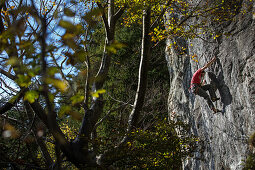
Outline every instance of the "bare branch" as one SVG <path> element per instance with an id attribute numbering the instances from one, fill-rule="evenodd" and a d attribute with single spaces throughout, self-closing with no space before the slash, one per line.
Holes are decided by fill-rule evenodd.
<path id="1" fill-rule="evenodd" d="M 9 85 L 7 85 L 5 81 L 1 78 L 0 79 L 1 83 L 8 89 L 13 92 L 16 93 L 18 93 L 18 91 L 13 88 Z M 3 91 L 4 90 L 7 94 L 12 95 L 14 94 L 12 94 L 8 92 L 7 93 L 7 89 L 6 91 L 3 87 L 1 87 Z"/>
<path id="2" fill-rule="evenodd" d="M 60 142 L 59 143 L 61 146 L 62 151 L 69 155 L 72 153 L 70 146 L 70 144 L 65 137 L 65 136 L 58 125 L 57 126 L 57 122 L 54 122 L 54 125 L 53 123 L 48 121 L 48 119 L 47 115 L 45 111 L 40 104 L 36 101 L 34 103 L 30 103 L 30 107 L 31 106 L 33 110 L 36 114 L 43 122 L 49 129 L 53 135 L 56 140 Z M 49 123 L 52 123 L 50 126 Z"/>
<path id="3" fill-rule="evenodd" d="M 117 21 L 122 15 L 125 11 L 125 7 L 121 7 L 113 16 L 113 21 L 115 25 Z"/>
<path id="4" fill-rule="evenodd" d="M 60 5 L 61 5 L 62 1 L 63 0 L 60 0 L 57 5 L 56 8 L 56 10 L 52 13 L 54 13 L 58 10 Z M 51 16 L 49 22 L 48 20 L 47 27 L 49 25 L 54 18 L 54 17 Z M 52 6 L 52 7 L 49 11 L 51 11 L 54 6 Z M 54 31 L 54 32 L 56 31 L 52 30 L 50 31 Z M 49 13 L 50 12 L 48 12 L 48 13 Z"/>
<path id="5" fill-rule="evenodd" d="M 3 114 L 8 111 L 13 107 L 15 106 L 15 104 L 19 102 L 19 101 L 24 95 L 27 90 L 28 89 L 23 89 L 15 96 L 11 98 L 13 99 L 11 99 L 6 103 L 5 104 L 5 105 L 0 108 L 0 114 Z"/>
<path id="6" fill-rule="evenodd" d="M 134 106 L 131 104 L 129 104 L 129 102 L 120 101 L 120 100 L 113 98 L 108 92 L 108 96 L 115 101 L 123 104 L 128 105 L 132 107 Z"/>
<path id="7" fill-rule="evenodd" d="M 95 131 L 96 129 L 109 115 L 114 112 L 119 110 L 128 105 L 128 103 L 125 103 L 123 104 L 118 107 L 114 109 L 109 110 L 104 117 L 95 124 L 94 129 Z"/>
<path id="8" fill-rule="evenodd" d="M 89 80 L 91 75 L 90 74 L 90 55 L 89 57 L 87 53 L 88 51 L 87 44 L 89 29 L 90 31 L 90 27 L 89 25 L 86 31 L 85 38 L 84 49 L 86 53 L 86 60 L 84 62 L 86 66 L 87 70 L 86 71 L 86 78 L 85 82 L 84 95 L 85 99 L 84 97 L 84 106 L 83 106 L 86 112 L 88 108 L 89 89 Z"/>
<path id="9" fill-rule="evenodd" d="M 110 34 L 110 27 L 108 23 L 104 8 L 101 4 L 102 3 L 97 2 L 97 6 L 101 9 L 103 22 L 104 22 L 106 32 L 106 36 Z"/>
<path id="10" fill-rule="evenodd" d="M 13 80 L 17 79 L 16 78 L 16 76 L 11 74 L 11 73 L 4 71 L 6 70 L 0 69 L 0 73 L 4 75 L 10 79 Z"/>
<path id="11" fill-rule="evenodd" d="M 22 122 L 14 118 L 10 117 L 9 116 L 0 114 L 0 116 L 1 118 L 9 120 L 15 122 L 15 123 L 24 124 L 24 122 Z"/>

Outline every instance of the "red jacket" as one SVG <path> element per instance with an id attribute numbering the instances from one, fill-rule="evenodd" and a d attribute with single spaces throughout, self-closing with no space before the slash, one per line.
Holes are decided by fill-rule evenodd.
<path id="1" fill-rule="evenodd" d="M 202 73 L 202 69 L 201 68 L 197 70 L 193 75 L 191 82 L 191 87 L 192 85 L 193 84 L 201 84 L 202 82 L 201 83 L 202 79 L 201 74 Z"/>

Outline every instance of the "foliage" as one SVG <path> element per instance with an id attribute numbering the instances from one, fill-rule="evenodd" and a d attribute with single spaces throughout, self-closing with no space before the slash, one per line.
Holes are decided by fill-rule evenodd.
<path id="1" fill-rule="evenodd" d="M 255 147 L 255 133 L 254 133 L 250 136 L 249 143 L 252 147 Z"/>
<path id="2" fill-rule="evenodd" d="M 243 170 L 251 170 L 255 168 L 255 154 L 253 153 L 251 154 L 249 154 L 244 164 Z"/>
<path id="3" fill-rule="evenodd" d="M 255 154 L 253 150 L 254 150 L 255 144 L 255 133 L 254 133 L 250 136 L 249 140 L 249 144 L 252 151 L 252 152 L 247 155 L 247 159 L 243 162 L 244 168 L 243 166 L 243 170 L 251 170 L 255 168 Z"/>
<path id="4" fill-rule="evenodd" d="M 146 130 L 138 129 L 132 133 L 131 137 L 135 140 L 127 143 L 127 154 L 125 154 L 125 158 L 117 162 L 115 166 L 120 167 L 134 169 L 142 169 L 146 168 L 151 169 L 180 169 L 182 165 L 182 160 L 193 154 L 196 148 L 197 142 L 197 138 L 190 136 L 178 136 L 175 130 L 177 128 L 183 127 L 183 134 L 187 134 L 188 126 L 183 124 L 182 122 L 168 122 L 166 118 L 164 119 L 156 119 L 156 121 L 151 128 Z"/>
<path id="5" fill-rule="evenodd" d="M 132 140 L 125 145 L 122 149 L 112 154 L 116 156 L 110 155 L 117 160 L 112 166 L 123 169 L 180 169 L 183 160 L 193 156 L 199 142 L 197 138 L 191 135 L 187 135 L 190 127 L 182 122 L 178 122 L 168 121 L 165 113 L 165 116 L 160 115 L 159 114 L 157 118 L 153 118 L 154 122 L 149 128 L 138 128 L 131 133 L 130 137 Z M 98 137 L 95 142 L 100 145 L 99 152 L 107 150 L 113 150 L 116 145 L 116 142 L 123 133 L 118 129 L 123 129 L 123 125 L 117 123 L 112 116 L 107 123 L 107 125 L 115 125 L 108 128 L 108 132 L 113 133 L 109 137 L 109 135 Z M 176 128 L 182 129 L 181 135 L 176 134 Z M 109 124 L 110 121 L 113 124 Z"/>

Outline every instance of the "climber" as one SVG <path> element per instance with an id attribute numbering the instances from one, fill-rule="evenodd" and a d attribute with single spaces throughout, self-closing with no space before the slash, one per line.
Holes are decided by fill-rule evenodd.
<path id="1" fill-rule="evenodd" d="M 191 81 L 191 85 L 190 88 L 192 92 L 193 93 L 202 97 L 206 100 L 207 100 L 208 106 L 209 104 L 210 109 L 214 111 L 214 113 L 221 112 L 221 111 L 215 108 L 213 102 L 214 102 L 220 99 L 221 98 L 217 98 L 215 93 L 216 89 L 214 83 L 209 83 L 211 84 L 204 85 L 205 81 L 204 79 L 205 73 L 205 71 L 204 70 L 210 66 L 217 58 L 215 57 L 210 61 L 203 67 L 199 69 L 194 73 Z M 210 98 L 209 96 L 206 91 L 209 91 L 210 95 Z"/>

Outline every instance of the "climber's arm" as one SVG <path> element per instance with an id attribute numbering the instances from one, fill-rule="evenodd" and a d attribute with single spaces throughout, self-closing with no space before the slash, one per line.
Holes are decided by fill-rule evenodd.
<path id="1" fill-rule="evenodd" d="M 212 60 L 208 62 L 205 66 L 201 68 L 201 70 L 205 70 L 207 68 L 217 59 L 216 56 L 212 59 Z"/>

